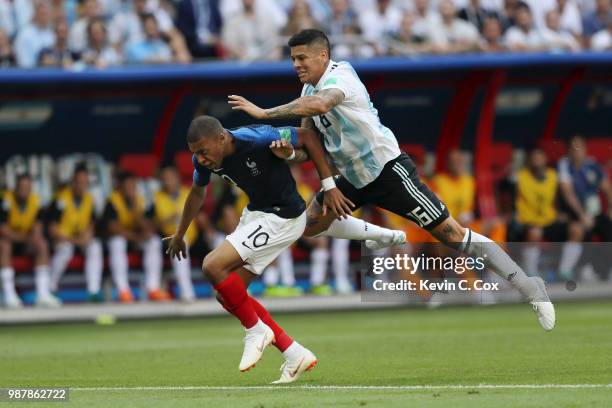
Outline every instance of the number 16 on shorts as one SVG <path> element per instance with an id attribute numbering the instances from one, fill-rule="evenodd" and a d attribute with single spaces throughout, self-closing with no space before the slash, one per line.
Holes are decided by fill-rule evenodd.
<path id="1" fill-rule="evenodd" d="M 420 227 L 424 227 L 433 222 L 433 219 L 423 210 L 422 210 L 420 206 L 418 206 L 414 209 L 409 213 L 408 212 L 408 217 L 412 218 L 415 222 L 417 222 Z"/>

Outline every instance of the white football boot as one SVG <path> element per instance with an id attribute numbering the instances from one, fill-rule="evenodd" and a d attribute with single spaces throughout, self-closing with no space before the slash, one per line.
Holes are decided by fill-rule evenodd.
<path id="1" fill-rule="evenodd" d="M 281 372 L 281 376 L 279 380 L 273 382 L 272 384 L 283 384 L 295 382 L 304 372 L 312 370 L 317 363 L 317 358 L 312 352 L 296 342 L 294 342 L 283 354 L 285 357 L 285 361 L 282 365 L 280 370 Z"/>
<path id="2" fill-rule="evenodd" d="M 247 371 L 254 367 L 261 358 L 266 347 L 273 342 L 275 338 L 272 329 L 260 320 L 259 320 L 257 324 L 251 328 L 245 329 L 246 333 L 244 341 L 245 343 L 243 354 L 239 366 L 239 370 L 243 372 Z"/>
<path id="3" fill-rule="evenodd" d="M 5 306 L 9 309 L 19 309 L 23 308 L 23 303 L 19 297 L 17 295 L 5 298 L 4 302 Z"/>
<path id="4" fill-rule="evenodd" d="M 46 308 L 58 308 L 62 306 L 62 301 L 57 297 L 51 294 L 49 294 L 42 296 L 38 296 L 36 300 L 36 306 Z"/>
<path id="5" fill-rule="evenodd" d="M 555 326 L 556 319 L 554 306 L 553 305 L 549 298 L 546 290 L 544 281 L 538 277 L 532 277 L 529 279 L 535 279 L 538 289 L 538 291 L 530 302 L 540 324 L 545 331 L 551 331 Z"/>
<path id="6" fill-rule="evenodd" d="M 406 243 L 406 235 L 404 231 L 397 230 L 393 230 L 393 235 L 390 237 L 386 237 L 380 240 L 366 240 L 365 243 L 366 247 L 371 250 L 375 250 L 403 244 Z"/>

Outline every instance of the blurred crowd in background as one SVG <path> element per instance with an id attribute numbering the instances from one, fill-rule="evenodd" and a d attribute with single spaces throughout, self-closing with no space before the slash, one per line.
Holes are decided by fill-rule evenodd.
<path id="1" fill-rule="evenodd" d="M 268 0 L 0 0 L 0 67 L 62 67 L 66 69 L 102 68 L 127 64 L 142 64 L 189 63 L 203 59 L 256 60 L 279 60 L 288 56 L 287 39 L 304 28 L 317 28 L 326 32 L 333 44 L 332 57 L 338 59 L 387 55 L 442 54 L 476 52 L 574 52 L 582 50 L 606 51 L 612 49 L 612 0 Z"/>
<path id="2" fill-rule="evenodd" d="M 190 257 L 183 260 L 170 260 L 164 253 L 163 237 L 173 235 L 187 196 L 193 170 L 190 152 L 177 152 L 173 164 L 160 167 L 147 155 L 126 154 L 114 165 L 96 154 L 73 154 L 53 160 L 49 156 L 14 157 L 5 162 L 3 180 L 5 185 L 0 212 L 0 270 L 4 306 L 18 308 L 23 304 L 19 294 L 28 288 L 17 284 L 14 276 L 32 273 L 29 288 L 34 286 L 34 302 L 41 306 L 56 307 L 62 304 L 57 295 L 68 286 L 86 286 L 87 298 L 93 302 L 113 300 L 131 304 L 136 296 L 142 300 L 167 301 L 175 298 L 189 303 L 198 297 L 192 279 L 202 281 L 201 260 L 233 231 L 248 200 L 244 194 L 218 177 L 213 177 L 204 206 L 186 234 Z M 567 144 L 558 141 L 553 147 L 539 145 L 527 150 L 509 150 L 510 157 L 497 153 L 506 170 L 496 175 L 498 216 L 484 220 L 478 213 L 476 184 L 469 153 L 457 150 L 449 152 L 447 171 L 434 173 L 432 164 L 410 146 L 401 146 L 412 155 L 427 183 L 446 204 L 451 214 L 464 225 L 488 235 L 505 246 L 505 241 L 521 241 L 527 243 L 514 256 L 530 276 L 543 275 L 550 281 L 567 281 L 584 278 L 584 260 L 589 258 L 587 241 L 612 242 L 612 158 L 604 147 L 608 139 L 586 139 L 576 136 Z M 297 296 L 307 291 L 317 295 L 348 294 L 358 288 L 361 253 L 358 243 L 321 237 L 301 239 L 264 271 L 265 296 Z M 354 215 L 384 226 L 407 231 L 409 245 L 390 249 L 391 253 L 412 253 L 423 243 L 435 241 L 428 233 L 398 215 L 367 206 Z M 308 203 L 320 185 L 311 162 L 291 167 L 300 193 Z M 560 242 L 560 250 L 546 270 L 541 260 L 543 242 Z M 608 261 L 590 266 L 590 279 L 605 281 L 611 279 Z M 68 268 L 80 278 L 66 281 L 63 276 Z M 172 273 L 163 277 L 164 270 Z"/>

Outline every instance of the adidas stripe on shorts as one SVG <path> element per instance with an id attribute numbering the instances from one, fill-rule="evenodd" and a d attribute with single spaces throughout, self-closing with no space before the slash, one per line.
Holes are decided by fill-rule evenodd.
<path id="1" fill-rule="evenodd" d="M 417 173 L 415 164 L 406 153 L 401 153 L 398 157 L 388 162 L 383 169 L 380 175 L 372 182 L 358 190 L 342 176 L 336 176 L 336 184 L 340 191 L 356 205 L 356 209 L 365 204 L 372 204 L 409 219 L 421 227 L 430 230 L 437 226 L 449 217 L 448 209 L 428 187 L 422 183 Z M 323 193 L 321 190 L 316 197 L 320 205 L 323 201 Z"/>

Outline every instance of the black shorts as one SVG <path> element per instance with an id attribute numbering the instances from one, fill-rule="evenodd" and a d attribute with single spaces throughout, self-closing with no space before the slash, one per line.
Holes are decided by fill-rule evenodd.
<path id="1" fill-rule="evenodd" d="M 31 255 L 33 251 L 32 250 L 31 246 L 24 242 L 18 242 L 12 244 L 12 255 L 15 256 L 21 256 L 19 257 L 27 256 Z"/>
<path id="2" fill-rule="evenodd" d="M 448 209 L 440 200 L 426 185 L 422 183 L 417 173 L 415 164 L 406 153 L 402 153 L 396 158 L 388 162 L 379 176 L 372 182 L 360 189 L 356 188 L 342 176 L 336 176 L 335 181 L 340 191 L 356 205 L 356 209 L 365 204 L 372 204 L 397 214 L 414 222 L 421 227 L 430 230 L 437 226 L 449 217 Z M 324 193 L 320 191 L 316 198 L 318 203 L 322 205 Z"/>

